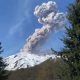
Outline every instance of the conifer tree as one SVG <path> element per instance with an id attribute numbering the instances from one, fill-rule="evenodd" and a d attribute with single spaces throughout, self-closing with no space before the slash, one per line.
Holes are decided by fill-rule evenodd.
<path id="1" fill-rule="evenodd" d="M 80 0 L 76 0 L 75 3 L 70 4 L 68 8 L 68 16 L 67 17 L 69 21 L 70 25 L 69 27 L 66 27 L 66 33 L 65 31 L 66 35 L 63 40 L 63 41 L 65 45 L 61 52 L 60 53 L 61 57 L 69 66 L 69 71 L 71 79 L 72 80 L 80 80 Z"/>
<path id="2" fill-rule="evenodd" d="M 7 76 L 7 71 L 5 69 L 6 65 L 5 62 L 4 62 L 2 57 L 0 56 L 0 80 L 7 80 L 8 74 Z M 3 52 L 1 45 L 1 42 L 0 45 L 0 54 Z"/>

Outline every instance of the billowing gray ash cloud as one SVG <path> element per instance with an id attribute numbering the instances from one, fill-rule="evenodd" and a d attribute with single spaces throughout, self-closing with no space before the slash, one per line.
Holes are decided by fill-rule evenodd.
<path id="1" fill-rule="evenodd" d="M 35 32 L 30 36 L 29 37 L 26 42 L 26 44 L 25 44 L 23 49 L 21 50 L 27 52 L 32 52 L 33 53 L 37 51 L 38 50 L 39 52 L 40 49 L 46 41 L 51 34 L 52 33 L 56 31 L 54 30 L 58 30 L 62 28 L 65 20 L 65 18 L 64 14 L 58 11 L 56 3 L 52 1 L 49 1 L 49 2 L 41 4 L 42 5 L 38 6 L 40 5 L 36 6 L 34 13 L 34 15 L 38 17 L 38 22 L 42 24 L 43 25 L 42 28 L 35 29 Z"/>

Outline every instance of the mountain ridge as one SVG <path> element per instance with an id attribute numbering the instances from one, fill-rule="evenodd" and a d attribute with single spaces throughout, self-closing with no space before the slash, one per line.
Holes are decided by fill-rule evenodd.
<path id="1" fill-rule="evenodd" d="M 5 69 L 11 71 L 11 70 L 15 70 L 23 68 L 34 67 L 35 65 L 39 65 L 40 64 L 48 59 L 52 58 L 50 59 L 56 59 L 57 55 L 53 54 L 35 54 L 23 52 L 19 52 L 21 53 L 16 53 L 18 54 L 14 55 L 8 57 L 4 60 L 7 65 Z"/>

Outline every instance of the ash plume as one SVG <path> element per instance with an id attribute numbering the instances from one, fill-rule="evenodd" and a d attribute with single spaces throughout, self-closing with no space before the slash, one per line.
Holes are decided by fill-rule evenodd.
<path id="1" fill-rule="evenodd" d="M 29 37 L 26 42 L 26 44 L 25 44 L 23 49 L 22 50 L 22 51 L 35 53 L 35 52 L 40 50 L 40 49 L 49 37 L 51 34 L 52 33 L 56 31 L 57 30 L 61 29 L 63 26 L 65 19 L 65 15 L 61 12 L 58 11 L 56 3 L 52 1 L 49 1 L 49 2 L 41 4 L 42 5 L 38 6 L 40 5 L 36 6 L 34 13 L 34 15 L 38 17 L 38 22 L 42 24 L 43 26 L 41 28 L 35 29 L 35 32 L 30 36 Z"/>

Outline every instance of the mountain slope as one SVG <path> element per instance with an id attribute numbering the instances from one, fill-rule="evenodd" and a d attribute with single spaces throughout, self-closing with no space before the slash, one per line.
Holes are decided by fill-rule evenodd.
<path id="1" fill-rule="evenodd" d="M 66 70 L 65 73 L 64 72 L 63 74 L 64 70 L 68 69 L 65 67 L 63 67 L 67 65 L 65 64 L 64 63 L 61 59 L 52 60 L 54 59 L 49 59 L 40 64 L 35 66 L 36 67 L 24 68 L 26 69 L 21 69 L 14 71 L 9 72 L 11 73 L 8 79 L 9 80 L 69 80 L 69 72 L 68 74 Z"/>
<path id="2" fill-rule="evenodd" d="M 50 58 L 54 59 L 55 57 L 56 59 L 56 55 L 52 54 L 43 54 L 45 55 L 41 54 L 34 54 L 22 52 L 18 53 L 17 55 L 13 55 L 6 58 L 5 61 L 8 65 L 7 64 L 6 70 L 14 70 L 24 68 L 32 67 L 41 63 L 45 61 Z"/>

